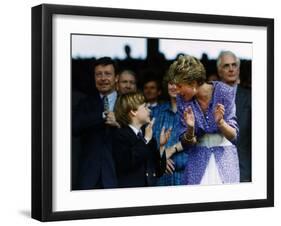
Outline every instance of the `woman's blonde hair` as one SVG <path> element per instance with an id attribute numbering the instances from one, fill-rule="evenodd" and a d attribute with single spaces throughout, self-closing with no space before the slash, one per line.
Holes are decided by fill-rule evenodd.
<path id="1" fill-rule="evenodd" d="M 198 85 L 202 85 L 205 82 L 206 78 L 206 72 L 204 67 L 202 63 L 196 58 L 192 56 L 186 55 L 180 55 L 177 60 L 172 63 L 169 68 L 167 77 L 170 79 L 172 78 L 172 79 L 175 84 L 184 83 L 190 84 L 194 82 L 198 82 Z"/>
<path id="2" fill-rule="evenodd" d="M 118 123 L 122 126 L 126 126 L 131 123 L 131 119 L 129 115 L 130 111 L 136 111 L 140 105 L 144 104 L 145 102 L 145 98 L 143 94 L 139 92 L 133 92 L 135 93 L 130 93 L 124 94 L 118 97 L 118 98 L 115 105 L 115 111 L 114 109 L 116 119 Z"/>

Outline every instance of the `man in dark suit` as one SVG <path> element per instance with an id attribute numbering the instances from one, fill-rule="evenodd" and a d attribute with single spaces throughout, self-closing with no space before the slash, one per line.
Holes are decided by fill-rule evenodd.
<path id="1" fill-rule="evenodd" d="M 77 185 L 72 189 L 76 190 L 100 188 L 113 188 L 117 186 L 116 178 L 115 167 L 112 155 L 112 135 L 114 131 L 119 125 L 115 120 L 115 116 L 113 111 L 117 96 L 115 89 L 116 81 L 116 63 L 108 57 L 103 57 L 96 61 L 93 66 L 95 86 L 98 92 L 96 94 L 83 99 L 73 111 L 72 118 L 72 131 L 74 136 L 80 136 L 81 144 L 80 157 L 78 161 L 78 173 Z"/>
<path id="2" fill-rule="evenodd" d="M 218 74 L 221 80 L 231 86 L 233 86 L 236 91 L 236 111 L 237 121 L 239 125 L 239 135 L 237 143 L 237 147 L 239 156 L 240 176 L 240 182 L 249 182 L 252 180 L 251 161 L 252 152 L 251 139 L 251 91 L 242 87 L 239 85 L 240 79 L 239 80 L 240 68 L 240 61 L 233 52 L 229 51 L 222 51 L 219 55 L 217 62 L 217 66 Z"/>

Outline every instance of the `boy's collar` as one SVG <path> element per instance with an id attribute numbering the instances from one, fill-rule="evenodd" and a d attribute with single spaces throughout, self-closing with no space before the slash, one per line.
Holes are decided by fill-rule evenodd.
<path id="1" fill-rule="evenodd" d="M 128 126 L 133 130 L 136 135 L 142 130 L 140 129 L 139 129 L 130 124 Z"/>

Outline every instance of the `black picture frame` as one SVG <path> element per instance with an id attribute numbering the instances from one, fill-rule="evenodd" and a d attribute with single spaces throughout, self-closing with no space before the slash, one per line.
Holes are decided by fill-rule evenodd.
<path id="1" fill-rule="evenodd" d="M 32 218 L 42 221 L 71 220 L 76 219 L 99 218 L 129 216 L 202 211 L 238 209 L 246 208 L 269 207 L 274 206 L 274 19 L 230 16 L 208 15 L 170 12 L 150 11 L 126 9 L 55 5 L 43 4 L 32 8 Z M 53 181 L 52 174 L 52 140 L 53 119 L 52 115 L 53 107 L 53 97 L 52 58 L 53 54 L 52 35 L 52 19 L 55 14 L 103 17 L 171 21 L 233 25 L 242 25 L 259 27 L 263 27 L 267 29 L 267 94 L 267 130 L 265 135 L 267 138 L 267 195 L 266 199 L 203 203 L 173 204 L 167 205 L 120 208 L 113 208 L 86 210 L 76 210 L 55 212 L 52 208 L 53 199 L 52 190 Z"/>

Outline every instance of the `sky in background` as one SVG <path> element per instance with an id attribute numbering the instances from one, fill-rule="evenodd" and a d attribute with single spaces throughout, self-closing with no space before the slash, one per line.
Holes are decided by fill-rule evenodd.
<path id="1" fill-rule="evenodd" d="M 131 58 L 144 59 L 146 58 L 146 38 L 119 37 L 105 36 L 83 35 L 72 35 L 72 58 L 89 58 L 93 57 L 97 58 L 107 56 L 114 58 L 123 59 L 126 57 L 124 46 L 128 44 L 131 48 Z M 202 54 L 206 53 L 210 59 L 216 59 L 220 51 L 225 50 L 232 50 L 240 59 L 252 59 L 252 43 L 223 42 L 195 40 L 181 40 L 161 39 L 159 43 L 159 49 L 165 56 L 169 60 L 175 59 L 177 55 L 181 53 L 191 55 L 201 59 Z"/>

